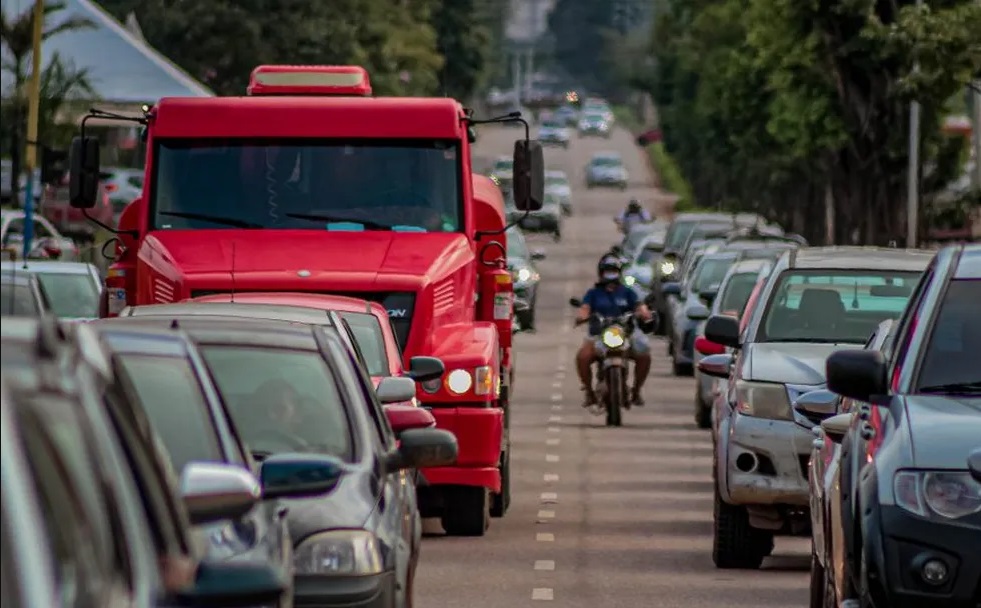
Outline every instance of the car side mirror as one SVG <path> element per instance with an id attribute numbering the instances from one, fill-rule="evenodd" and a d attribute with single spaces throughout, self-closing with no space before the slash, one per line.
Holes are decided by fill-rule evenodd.
<path id="1" fill-rule="evenodd" d="M 423 356 L 415 356 L 410 359 L 409 366 L 406 376 L 417 382 L 424 382 L 438 379 L 442 377 L 445 372 L 445 367 L 441 359 L 435 357 Z"/>
<path id="2" fill-rule="evenodd" d="M 729 316 L 719 315 L 713 315 L 707 321 L 704 332 L 705 337 L 714 342 L 730 348 L 740 348 L 740 334 L 739 321 Z"/>
<path id="3" fill-rule="evenodd" d="M 838 394 L 860 401 L 870 403 L 878 396 L 888 394 L 886 363 L 882 353 L 876 350 L 850 349 L 838 351 L 830 355 L 826 362 L 826 371 L 828 388 Z"/>
<path id="4" fill-rule="evenodd" d="M 813 422 L 819 422 L 837 414 L 839 399 L 838 395 L 832 391 L 824 389 L 820 389 L 805 393 L 798 397 L 793 406 L 794 410 Z"/>
<path id="5" fill-rule="evenodd" d="M 457 440 L 454 434 L 443 429 L 431 428 L 420 429 L 420 428 L 404 430 L 399 436 L 399 446 L 385 457 L 386 470 L 391 472 L 404 469 L 448 466 L 457 462 L 458 448 Z"/>
<path id="6" fill-rule="evenodd" d="M 379 401 L 383 404 L 389 404 L 400 403 L 412 400 L 416 394 L 416 384 L 414 378 L 404 377 L 386 377 L 381 380 L 376 390 Z"/>
<path id="7" fill-rule="evenodd" d="M 697 367 L 700 373 L 716 378 L 726 379 L 730 376 L 730 372 L 734 358 L 731 354 L 718 354 L 705 357 L 699 361 Z"/>
<path id="8" fill-rule="evenodd" d="M 971 453 L 968 460 L 968 468 L 972 476 L 976 481 L 981 482 L 981 448 Z"/>
<path id="9" fill-rule="evenodd" d="M 252 562 L 208 561 L 200 564 L 197 569 L 195 582 L 190 586 L 175 593 L 171 603 L 181 606 L 196 608 L 216 607 L 229 608 L 246 608 L 258 605 L 272 605 L 278 603 L 289 586 L 289 581 L 283 578 L 279 571 L 265 562 Z"/>
<path id="10" fill-rule="evenodd" d="M 836 443 L 840 443 L 851 425 L 853 413 L 837 414 L 826 419 L 821 422 L 821 428 L 827 437 Z"/>
<path id="11" fill-rule="evenodd" d="M 708 319 L 710 315 L 710 311 L 707 307 L 700 304 L 698 304 L 688 308 L 686 313 L 689 320 L 698 321 Z"/>
<path id="12" fill-rule="evenodd" d="M 513 162 L 513 181 L 512 185 L 515 205 L 519 211 L 536 211 L 541 209 L 544 203 L 544 165 L 543 150 L 540 142 L 533 140 L 519 140 L 515 142 Z"/>
<path id="13" fill-rule="evenodd" d="M 393 430 L 397 435 L 407 430 L 413 429 L 428 428 L 435 427 L 436 423 L 435 417 L 425 408 L 409 405 L 389 405 L 384 407 L 384 411 L 389 423 Z"/>
<path id="14" fill-rule="evenodd" d="M 70 151 L 69 176 L 69 203 L 73 208 L 90 209 L 95 207 L 99 197 L 100 152 L 98 139 L 91 137 L 85 137 L 75 136 L 72 141 Z"/>
<path id="15" fill-rule="evenodd" d="M 269 456 L 261 462 L 259 470 L 259 479 L 262 490 L 263 498 L 269 500 L 283 498 L 298 498 L 322 495 L 331 492 L 347 471 L 340 459 L 331 456 L 310 454 L 281 454 Z"/>
<path id="16" fill-rule="evenodd" d="M 260 483 L 250 472 L 238 466 L 215 463 L 193 462 L 185 467 L 180 480 L 181 495 L 188 512 L 190 522 L 195 525 L 205 524 L 226 519 L 236 519 L 246 514 L 258 503 L 262 496 Z"/>
<path id="17" fill-rule="evenodd" d="M 663 284 L 661 290 L 662 294 L 666 296 L 672 295 L 676 296 L 680 296 L 681 292 L 681 285 L 677 282 L 671 281 Z"/>
<path id="18" fill-rule="evenodd" d="M 542 250 L 538 249 L 532 251 L 530 256 L 532 260 L 536 261 L 540 261 L 546 259 L 546 252 Z"/>

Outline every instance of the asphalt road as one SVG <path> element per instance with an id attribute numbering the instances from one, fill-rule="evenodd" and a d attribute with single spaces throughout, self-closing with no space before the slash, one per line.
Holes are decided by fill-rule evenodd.
<path id="1" fill-rule="evenodd" d="M 646 406 L 626 412 L 623 428 L 604 428 L 602 418 L 584 411 L 572 360 L 583 333 L 573 327 L 569 296 L 580 296 L 592 282 L 599 255 L 618 238 L 612 218 L 632 196 L 649 203 L 655 196 L 645 161 L 628 133 L 618 130 L 611 139 L 575 140 L 569 150 L 545 149 L 548 166 L 567 170 L 574 184 L 574 216 L 566 220 L 561 244 L 545 236 L 529 236 L 529 246 L 546 249 L 548 257 L 542 262 L 536 333 L 516 336 L 517 374 L 512 420 L 512 505 L 504 519 L 495 519 L 484 538 L 443 537 L 438 522 L 428 520 L 416 585 L 416 604 L 424 608 L 516 608 L 546 604 L 575 608 L 805 607 L 807 600 L 808 540 L 782 538 L 761 572 L 716 570 L 710 558 L 712 523 L 711 439 L 707 432 L 696 429 L 693 420 L 693 380 L 672 377 L 663 341 L 653 341 L 655 363 L 645 391 Z M 622 153 L 633 182 L 629 191 L 584 189 L 584 166 L 591 154 L 608 148 Z M 476 155 L 486 158 L 510 153 L 519 129 L 482 127 Z"/>

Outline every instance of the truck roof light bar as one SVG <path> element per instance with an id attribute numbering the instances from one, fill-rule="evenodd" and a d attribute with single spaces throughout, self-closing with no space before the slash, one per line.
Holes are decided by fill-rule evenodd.
<path id="1" fill-rule="evenodd" d="M 253 70 L 247 90 L 248 96 L 352 96 L 369 97 L 372 93 L 370 81 L 367 71 L 360 66 L 314 66 L 292 65 L 261 65 Z"/>

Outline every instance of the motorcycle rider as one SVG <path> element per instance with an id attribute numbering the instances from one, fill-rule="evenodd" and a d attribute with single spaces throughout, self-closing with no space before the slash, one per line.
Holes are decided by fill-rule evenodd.
<path id="1" fill-rule="evenodd" d="M 624 235 L 629 234 L 632 228 L 639 224 L 653 222 L 653 217 L 649 212 L 641 206 L 640 202 L 636 199 L 631 199 L 628 204 L 625 210 L 616 218 L 616 223 Z"/>
<path id="2" fill-rule="evenodd" d="M 606 317 L 616 317 L 632 311 L 640 322 L 630 340 L 630 356 L 634 361 L 634 380 L 630 398 L 632 405 L 644 405 L 641 390 L 651 368 L 650 343 L 641 328 L 651 326 L 653 315 L 645 303 L 639 300 L 637 294 L 622 283 L 622 263 L 615 256 L 604 256 L 597 266 L 598 281 L 586 292 L 577 315 L 578 322 L 589 322 L 589 332 L 577 353 L 576 360 L 577 370 L 584 393 L 583 407 L 590 407 L 597 404 L 592 381 L 592 365 L 597 355 L 601 329 L 599 323 L 592 317 L 593 313 Z"/>

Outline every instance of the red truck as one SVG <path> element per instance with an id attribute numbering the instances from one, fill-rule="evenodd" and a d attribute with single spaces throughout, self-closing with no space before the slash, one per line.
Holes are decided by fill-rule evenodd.
<path id="1" fill-rule="evenodd" d="M 146 113 L 147 160 L 143 194 L 120 214 L 117 257 L 108 273 L 103 314 L 110 317 L 127 305 L 173 302 L 212 294 L 236 292 L 302 292 L 347 295 L 381 303 L 387 309 L 407 366 L 414 355 L 438 356 L 447 367 L 442 381 L 420 383 L 416 399 L 432 411 L 440 427 L 456 433 L 460 447 L 457 465 L 423 470 L 427 484 L 418 489 L 422 516 L 439 516 L 449 535 L 484 535 L 491 516 L 503 516 L 509 501 L 509 447 L 506 427 L 511 377 L 512 284 L 505 266 L 504 215 L 500 191 L 471 176 L 471 146 L 476 122 L 460 104 L 449 98 L 371 98 L 367 72 L 355 66 L 257 67 L 248 97 L 164 98 Z M 544 198 L 542 146 L 526 138 L 515 143 L 516 204 L 523 209 L 540 209 Z M 84 132 L 71 143 L 71 204 L 88 209 L 97 201 L 98 147 Z"/>

